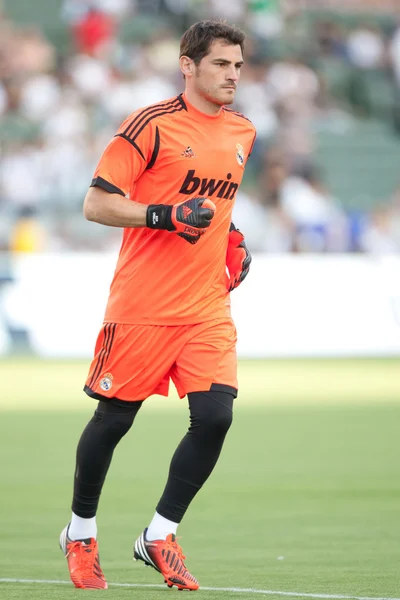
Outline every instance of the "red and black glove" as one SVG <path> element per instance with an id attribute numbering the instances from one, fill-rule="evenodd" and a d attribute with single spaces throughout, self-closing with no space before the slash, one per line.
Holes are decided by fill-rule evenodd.
<path id="1" fill-rule="evenodd" d="M 231 222 L 229 233 L 229 238 L 226 259 L 226 265 L 228 269 L 229 275 L 227 278 L 227 288 L 229 292 L 238 287 L 248 274 L 252 257 L 245 243 L 243 234 L 239 230 L 235 228 L 234 224 Z"/>
<path id="2" fill-rule="evenodd" d="M 206 231 L 210 224 L 216 210 L 215 204 L 207 198 L 197 197 L 172 206 L 162 204 L 158 205 L 149 205 L 147 209 L 146 222 L 146 226 L 153 229 L 160 229 L 177 232 L 178 235 L 190 243 L 195 244 Z"/>

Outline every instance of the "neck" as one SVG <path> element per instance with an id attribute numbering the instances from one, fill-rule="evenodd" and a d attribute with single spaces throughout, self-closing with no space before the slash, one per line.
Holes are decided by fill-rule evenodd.
<path id="1" fill-rule="evenodd" d="M 190 104 L 200 111 L 208 115 L 215 116 L 219 114 L 221 110 L 221 106 L 212 102 L 201 96 L 194 91 L 187 88 L 185 90 L 185 94 Z"/>

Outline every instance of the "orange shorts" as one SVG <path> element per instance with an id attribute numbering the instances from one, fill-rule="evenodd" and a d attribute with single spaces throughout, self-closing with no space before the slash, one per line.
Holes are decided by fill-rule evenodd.
<path id="1" fill-rule="evenodd" d="M 210 321 L 194 325 L 170 326 L 136 325 L 105 323 L 97 339 L 94 356 L 85 385 L 84 390 L 88 395 L 100 400 L 115 399 L 126 401 L 134 401 L 143 400 L 153 394 L 168 395 L 170 377 L 174 383 L 181 398 L 190 392 L 214 390 L 228 391 L 236 396 L 238 386 L 237 379 L 236 328 L 231 318 Z"/>

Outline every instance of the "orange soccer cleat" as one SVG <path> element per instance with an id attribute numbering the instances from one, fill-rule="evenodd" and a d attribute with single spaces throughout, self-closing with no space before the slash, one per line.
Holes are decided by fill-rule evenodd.
<path id="1" fill-rule="evenodd" d="M 68 538 L 68 525 L 62 532 L 60 536 L 60 546 L 68 562 L 68 566 L 71 580 L 76 588 L 93 589 L 107 589 L 108 586 L 101 568 L 99 558 L 97 541 L 93 538 L 89 538 L 85 540 L 73 541 Z"/>
<path id="2" fill-rule="evenodd" d="M 147 528 L 136 541 L 134 547 L 134 560 L 141 560 L 147 565 L 151 566 L 163 575 L 165 583 L 167 583 L 168 587 L 177 586 L 179 590 L 197 590 L 199 587 L 199 583 L 189 572 L 183 562 L 185 558 L 180 547 L 177 542 L 174 534 L 169 534 L 165 540 L 146 541 L 146 534 Z"/>

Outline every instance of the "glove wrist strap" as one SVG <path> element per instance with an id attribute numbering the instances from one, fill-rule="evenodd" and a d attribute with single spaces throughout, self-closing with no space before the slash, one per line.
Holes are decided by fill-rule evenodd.
<path id="1" fill-rule="evenodd" d="M 162 204 L 157 205 L 150 205 L 147 207 L 146 218 L 146 227 L 153 229 L 160 229 L 172 231 L 176 228 L 173 225 L 171 216 L 172 214 L 172 206 Z"/>

